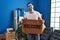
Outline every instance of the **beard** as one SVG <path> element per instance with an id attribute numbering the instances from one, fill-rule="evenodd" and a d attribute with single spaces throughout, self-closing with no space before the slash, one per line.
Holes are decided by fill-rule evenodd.
<path id="1" fill-rule="evenodd" d="M 32 9 L 32 8 L 28 10 L 30 11 L 34 10 Z"/>

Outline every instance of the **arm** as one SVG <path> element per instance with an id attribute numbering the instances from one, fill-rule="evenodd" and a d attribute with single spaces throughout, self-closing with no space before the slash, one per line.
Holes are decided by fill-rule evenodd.
<path id="1" fill-rule="evenodd" d="M 45 21 L 42 19 L 42 14 L 39 13 L 38 16 L 38 20 L 42 20 L 44 24 Z"/>
<path id="2" fill-rule="evenodd" d="M 24 20 L 27 20 L 27 14 L 24 15 Z M 21 23 L 23 23 L 23 19 L 22 18 Z"/>

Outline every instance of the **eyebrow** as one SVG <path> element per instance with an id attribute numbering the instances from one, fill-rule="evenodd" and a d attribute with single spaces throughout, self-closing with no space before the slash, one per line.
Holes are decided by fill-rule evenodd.
<path id="1" fill-rule="evenodd" d="M 31 6 L 31 5 L 30 4 L 30 6 Z"/>

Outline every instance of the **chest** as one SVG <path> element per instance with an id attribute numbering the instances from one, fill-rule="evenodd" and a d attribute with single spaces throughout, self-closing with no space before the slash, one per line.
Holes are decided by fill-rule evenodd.
<path id="1" fill-rule="evenodd" d="M 35 13 L 33 14 L 29 14 L 27 15 L 27 19 L 38 19 L 38 15 Z"/>

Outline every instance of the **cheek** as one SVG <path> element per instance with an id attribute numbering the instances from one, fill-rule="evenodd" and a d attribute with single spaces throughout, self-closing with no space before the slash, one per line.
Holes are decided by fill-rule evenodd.
<path id="1" fill-rule="evenodd" d="M 34 7 L 31 6 L 30 8 L 32 9 Z"/>
<path id="2" fill-rule="evenodd" d="M 28 9 L 31 9 L 33 7 L 28 7 Z"/>

